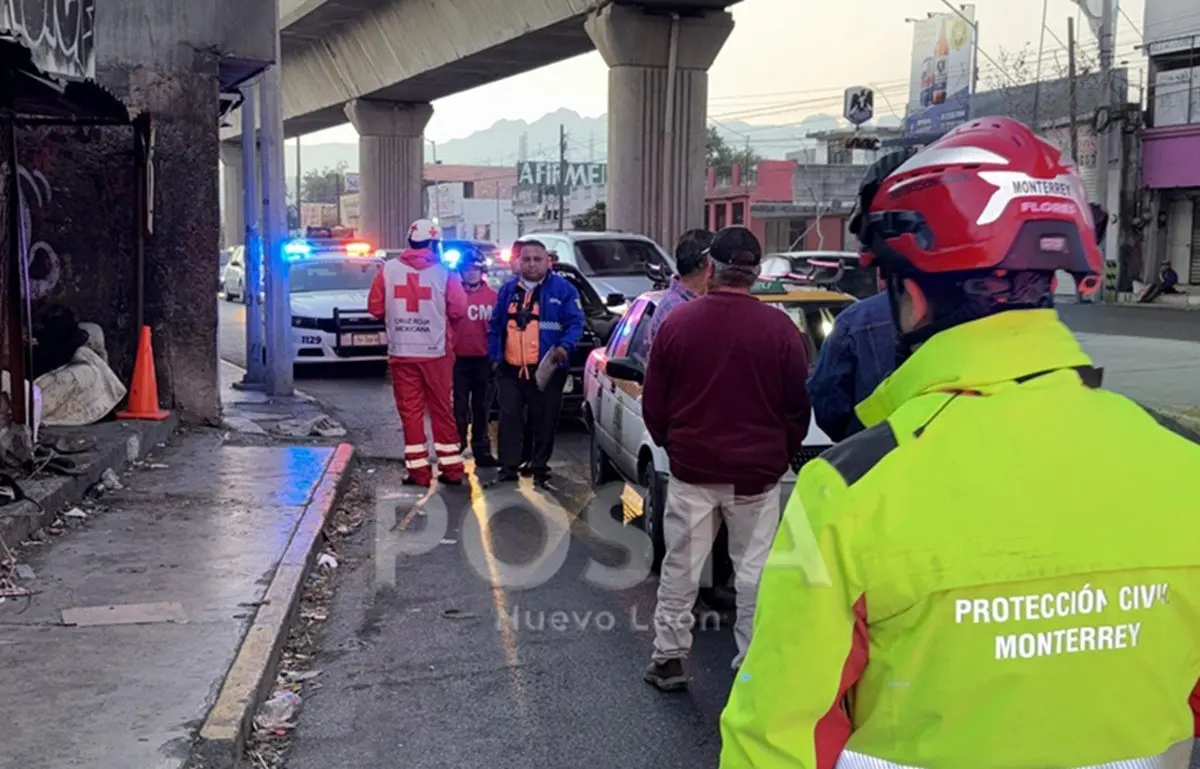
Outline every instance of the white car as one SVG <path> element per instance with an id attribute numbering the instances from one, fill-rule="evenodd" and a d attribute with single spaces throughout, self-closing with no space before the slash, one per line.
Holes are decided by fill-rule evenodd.
<path id="1" fill-rule="evenodd" d="M 606 348 L 594 350 L 586 363 L 583 378 L 585 421 L 591 434 L 590 469 L 593 486 L 624 479 L 641 499 L 633 512 L 654 544 L 653 565 L 656 571 L 663 555 L 662 520 L 669 470 L 666 452 L 651 439 L 644 425 L 641 410 L 641 379 L 648 354 L 649 328 L 653 312 L 665 292 L 657 291 L 640 295 L 616 327 Z M 828 336 L 837 313 L 854 302 L 854 298 L 836 291 L 788 285 L 778 280 L 763 280 L 755 287 L 761 298 L 791 315 L 810 343 L 810 358 L 814 363 L 820 342 Z M 795 461 L 809 461 L 833 444 L 827 435 L 813 421 L 810 425 L 801 456 Z M 780 483 L 785 503 L 795 483 L 795 473 L 789 470 Z M 610 361 L 618 370 L 610 372 Z M 805 387 L 803 380 L 794 386 Z"/>
<path id="2" fill-rule="evenodd" d="M 314 249 L 306 253 L 292 254 L 289 273 L 293 347 L 296 365 L 342 362 L 386 361 L 387 357 L 386 325 L 367 312 L 369 290 L 376 273 L 382 268 L 383 260 L 373 255 L 360 255 L 343 251 Z"/>

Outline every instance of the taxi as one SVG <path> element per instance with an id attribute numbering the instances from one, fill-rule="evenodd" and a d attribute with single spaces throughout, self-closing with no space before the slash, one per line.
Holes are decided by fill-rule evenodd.
<path id="1" fill-rule="evenodd" d="M 652 315 L 666 291 L 652 291 L 637 298 L 622 317 L 606 346 L 592 352 L 583 368 L 584 418 L 590 433 L 590 473 L 593 486 L 624 480 L 629 493 L 623 496 L 625 520 L 639 523 L 649 536 L 654 548 L 652 564 L 657 573 L 664 551 L 662 524 L 669 470 L 666 451 L 654 443 L 643 424 L 640 401 L 643 377 L 649 353 L 649 331 Z M 831 332 L 838 314 L 857 300 L 853 296 L 831 289 L 808 276 L 788 275 L 757 280 L 751 290 L 760 300 L 790 315 L 809 345 L 809 358 L 814 365 L 821 345 Z M 813 420 L 800 455 L 793 459 L 793 467 L 780 482 L 785 504 L 794 484 L 798 468 L 830 447 L 832 442 Z M 794 385 L 803 388 L 807 384 L 801 380 Z"/>

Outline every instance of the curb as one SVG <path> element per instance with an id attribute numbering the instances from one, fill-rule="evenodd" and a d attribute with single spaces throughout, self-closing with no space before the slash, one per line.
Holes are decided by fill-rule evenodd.
<path id="1" fill-rule="evenodd" d="M 178 412 L 171 412 L 167 419 L 160 421 L 121 421 L 122 431 L 128 430 L 124 440 L 98 442 L 96 449 L 81 456 L 87 458 L 78 476 L 56 476 L 45 479 L 43 488 L 29 494 L 41 507 L 40 511 L 27 504 L 20 506 L 30 511 L 24 514 L 14 512 L 0 515 L 0 538 L 14 547 L 29 537 L 36 530 L 50 525 L 61 510 L 82 500 L 87 490 L 100 480 L 105 470 L 110 469 L 119 472 L 136 460 L 140 460 L 173 435 L 181 422 Z"/>
<path id="2" fill-rule="evenodd" d="M 233 769 L 241 764 L 246 738 L 250 734 L 258 705 L 270 694 L 275 682 L 276 670 L 292 616 L 299 603 L 304 585 L 311 570 L 326 521 L 343 491 L 356 456 L 352 444 L 342 443 L 337 447 L 300 519 L 234 659 L 222 683 L 218 697 L 205 720 L 193 749 L 193 758 L 200 760 L 207 769 Z"/>

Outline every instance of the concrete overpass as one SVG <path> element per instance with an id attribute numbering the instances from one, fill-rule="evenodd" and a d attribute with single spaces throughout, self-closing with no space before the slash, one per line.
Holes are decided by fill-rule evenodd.
<path id="1" fill-rule="evenodd" d="M 290 138 L 351 121 L 359 134 L 361 206 L 364 235 L 385 247 L 401 246 L 409 222 L 422 214 L 423 131 L 432 114 L 432 101 L 598 49 L 609 66 L 609 225 L 673 242 L 679 232 L 702 223 L 705 182 L 705 132 L 708 70 L 732 30 L 733 20 L 724 9 L 740 0 L 514 0 L 504 3 L 476 0 L 281 0 L 281 38 L 285 132 Z M 241 184 L 240 146 L 232 142 L 239 134 L 240 117 L 232 116 L 233 127 L 222 132 L 228 201 L 239 200 Z M 226 232 L 241 231 L 240 208 L 231 204 L 226 211 Z"/>

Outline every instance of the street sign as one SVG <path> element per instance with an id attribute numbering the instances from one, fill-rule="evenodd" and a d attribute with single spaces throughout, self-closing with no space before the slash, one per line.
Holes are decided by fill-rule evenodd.
<path id="1" fill-rule="evenodd" d="M 861 125 L 871 120 L 874 116 L 873 99 L 873 92 L 870 88 L 858 86 L 846 89 L 844 96 L 844 116 L 848 121 L 857 126 Z"/>

